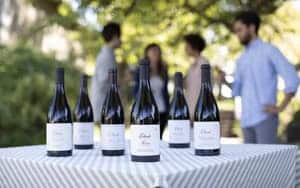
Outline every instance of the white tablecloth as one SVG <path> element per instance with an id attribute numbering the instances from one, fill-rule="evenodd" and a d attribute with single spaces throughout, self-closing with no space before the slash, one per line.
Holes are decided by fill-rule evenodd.
<path id="1" fill-rule="evenodd" d="M 296 188 L 300 188 L 300 152 L 298 149 L 296 159 L 296 181 L 295 179 Z"/>
<path id="2" fill-rule="evenodd" d="M 222 145 L 221 155 L 213 157 L 205 157 L 195 156 L 193 148 L 187 149 L 169 149 L 166 143 L 161 142 L 161 161 L 154 163 L 137 163 L 131 162 L 128 153 L 128 148 L 125 156 L 117 157 L 105 157 L 101 156 L 101 151 L 98 144 L 93 150 L 74 150 L 73 157 L 55 158 L 46 156 L 46 147 L 43 145 L 8 148 L 0 148 L 0 188 L 18 187 L 31 188 L 56 188 L 60 187 L 65 188 L 91 188 L 95 187 L 106 188 L 139 188 L 156 187 L 187 188 L 191 187 L 202 188 L 270 188 L 295 188 L 295 173 L 296 155 L 297 147 L 290 145 L 253 145 L 249 144 L 233 145 Z"/>

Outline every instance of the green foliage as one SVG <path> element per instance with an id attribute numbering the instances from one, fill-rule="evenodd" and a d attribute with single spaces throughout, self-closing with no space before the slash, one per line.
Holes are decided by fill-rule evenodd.
<path id="1" fill-rule="evenodd" d="M 300 38 L 296 36 L 300 33 L 299 20 L 300 17 L 298 3 L 291 1 L 277 0 L 267 1 L 255 0 L 251 1 L 229 0 L 176 0 L 172 1 L 166 0 L 101 0 L 73 0 L 69 1 L 55 0 L 39 1 L 41 0 L 28 0 L 26 1 L 39 10 L 45 12 L 46 17 L 41 17 L 39 21 L 30 28 L 25 37 L 20 37 L 28 44 L 35 45 L 32 38 L 37 37 L 36 33 L 47 32 L 47 28 L 58 25 L 64 28 L 70 41 L 78 41 L 82 48 L 80 54 L 75 54 L 74 60 L 78 57 L 85 60 L 87 66 L 85 67 L 88 74 L 92 74 L 94 69 L 96 55 L 103 44 L 101 33 L 101 28 L 108 22 L 112 21 L 121 23 L 122 27 L 122 48 L 116 51 L 117 62 L 121 62 L 127 64 L 131 67 L 136 64 L 143 54 L 144 47 L 148 44 L 154 42 L 158 43 L 161 47 L 163 52 L 163 57 L 169 68 L 169 74 L 173 75 L 175 71 L 182 71 L 184 74 L 190 66 L 189 61 L 184 49 L 183 35 L 190 33 L 198 33 L 204 36 L 207 42 L 207 47 L 204 52 L 204 56 L 206 56 L 213 65 L 216 65 L 228 73 L 232 72 L 234 68 L 234 62 L 242 49 L 236 37 L 231 33 L 233 20 L 236 13 L 241 10 L 253 9 L 261 15 L 262 19 L 262 26 L 260 30 L 260 36 L 263 40 L 268 41 L 280 47 L 284 54 L 294 63 L 299 63 L 299 50 L 297 51 L 299 44 Z"/>
<path id="2" fill-rule="evenodd" d="M 297 111 L 294 115 L 292 120 L 290 121 L 286 130 L 287 137 L 287 141 L 290 142 L 288 143 L 293 142 L 293 143 L 298 142 L 299 144 L 300 138 L 300 111 Z"/>
<path id="3" fill-rule="evenodd" d="M 45 143 L 45 129 L 47 113 L 52 96 L 54 92 L 55 80 L 55 69 L 57 66 L 61 66 L 65 68 L 65 73 L 66 91 L 69 101 L 70 106 L 73 107 L 77 97 L 79 77 L 79 71 L 74 68 L 70 63 L 63 63 L 46 56 L 39 52 L 33 50 L 29 48 L 19 47 L 10 48 L 2 46 L 0 49 L 0 130 L 0 147 L 7 146 L 25 145 L 32 144 L 38 144 Z"/>
<path id="4" fill-rule="evenodd" d="M 182 38 L 184 34 L 192 32 L 204 34 L 208 29 L 213 32 L 213 38 L 208 41 L 209 45 L 216 44 L 227 44 L 229 37 L 233 18 L 236 12 L 247 9 L 254 9 L 262 15 L 269 15 L 273 13 L 283 4 L 283 0 L 266 1 L 256 0 L 251 1 L 227 0 L 176 0 L 172 1 L 166 0 L 101 0 L 74 0 L 70 1 L 54 0 L 48 0 L 44 3 L 39 0 L 28 0 L 33 6 L 45 12 L 48 17 L 42 20 L 52 19 L 48 23 L 50 27 L 55 23 L 72 32 L 71 39 L 79 41 L 82 46 L 83 52 L 81 56 L 91 62 L 93 62 L 97 54 L 100 46 L 103 42 L 99 33 L 103 25 L 110 21 L 118 22 L 122 24 L 122 49 L 118 51 L 117 56 L 118 62 L 124 62 L 130 64 L 135 64 L 142 55 L 144 47 L 149 43 L 155 42 L 161 45 L 164 56 L 171 69 L 169 73 L 174 73 L 178 69 L 186 71 L 189 65 L 187 64 L 182 43 Z M 208 49 L 205 55 L 216 56 L 216 48 Z M 88 17 L 97 17 L 91 22 Z M 53 11 L 55 6 L 57 12 Z M 236 50 L 236 47 L 229 50 Z M 38 24 L 33 27 L 38 27 Z M 225 59 L 223 57 L 218 59 Z"/>
<path id="5" fill-rule="evenodd" d="M 70 59 L 82 58 L 86 63 L 85 72 L 92 74 L 96 56 L 103 43 L 100 31 L 102 26 L 111 20 L 122 24 L 122 48 L 116 52 L 121 72 L 125 72 L 134 65 L 143 54 L 143 49 L 148 43 L 155 42 L 162 46 L 164 60 L 168 63 L 170 76 L 176 71 L 185 72 L 190 67 L 188 58 L 185 53 L 182 36 L 191 32 L 202 34 L 206 40 L 208 45 L 203 53 L 213 65 L 217 65 L 230 74 L 234 66 L 234 62 L 241 50 L 241 46 L 231 31 L 233 17 L 237 11 L 247 9 L 254 9 L 262 15 L 262 25 L 259 36 L 264 40 L 271 42 L 280 48 L 292 63 L 299 63 L 300 51 L 298 50 L 300 38 L 300 17 L 299 4 L 294 1 L 274 0 L 270 1 L 254 0 L 243 1 L 237 0 L 141 0 L 72 0 L 68 1 L 60 0 L 24 0 L 30 5 L 43 12 L 36 21 L 25 30 L 18 31 L 16 44 L 29 45 L 39 48 L 42 35 L 48 33 L 48 28 L 60 26 L 64 28 L 70 41 L 78 41 L 82 48 L 81 54 L 70 54 Z M 57 65 L 64 66 L 66 70 L 66 89 L 70 104 L 73 109 L 78 90 L 78 78 L 79 72 L 69 63 L 62 63 L 31 49 L 22 47 L 10 48 L 0 46 L 0 146 L 6 146 L 43 143 L 45 139 L 45 127 L 46 116 L 53 91 L 54 83 L 54 70 Z M 129 88 L 123 87 L 121 92 L 126 112 L 130 113 Z M 232 101 L 221 103 L 221 107 L 228 110 L 233 109 Z M 287 124 L 286 118 L 291 111 L 300 110 L 298 107 L 283 114 L 283 123 Z M 127 84 L 120 84 L 128 87 L 127 79 L 121 79 Z M 17 12 L 16 19 L 23 16 Z M 89 21 L 94 16 L 96 20 Z"/>

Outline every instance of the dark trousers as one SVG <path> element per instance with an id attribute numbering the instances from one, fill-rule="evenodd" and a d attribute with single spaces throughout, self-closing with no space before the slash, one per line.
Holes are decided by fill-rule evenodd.
<path id="1" fill-rule="evenodd" d="M 160 113 L 160 139 L 162 139 L 163 133 L 167 123 L 168 117 L 168 113 L 163 112 L 165 113 Z"/>
<path id="2" fill-rule="evenodd" d="M 271 115 L 266 119 L 261 122 L 256 124 L 251 127 L 245 128 L 242 129 L 244 137 L 244 142 L 247 143 L 266 144 L 276 144 L 276 140 L 278 124 L 278 116 Z"/>

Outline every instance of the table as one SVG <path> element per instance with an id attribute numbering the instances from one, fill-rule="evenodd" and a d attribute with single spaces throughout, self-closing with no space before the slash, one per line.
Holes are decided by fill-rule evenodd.
<path id="1" fill-rule="evenodd" d="M 300 188 L 300 152 L 298 149 L 296 159 L 296 177 L 295 184 L 297 188 L 299 187 Z"/>
<path id="2" fill-rule="evenodd" d="M 250 144 L 222 145 L 222 155 L 214 157 L 202 157 L 193 155 L 194 151 L 192 148 L 188 149 L 172 149 L 168 148 L 166 143 L 161 142 L 161 162 L 151 163 L 137 163 L 131 162 L 128 153 L 128 142 L 127 147 L 126 155 L 121 157 L 107 157 L 101 156 L 101 152 L 99 144 L 96 145 L 94 150 L 74 150 L 74 154 L 72 157 L 58 158 L 48 157 L 45 155 L 46 149 L 45 145 L 5 148 L 0 148 L 0 187 L 19 187 L 32 188 L 36 187 L 55 188 L 60 187 L 67 188 L 71 187 L 88 188 L 98 187 L 103 188 L 135 188 L 159 187 L 184 188 L 194 187 L 201 188 L 246 188 L 250 187 L 261 188 L 295 188 L 295 168 L 297 147 L 292 145 L 256 145 Z"/>

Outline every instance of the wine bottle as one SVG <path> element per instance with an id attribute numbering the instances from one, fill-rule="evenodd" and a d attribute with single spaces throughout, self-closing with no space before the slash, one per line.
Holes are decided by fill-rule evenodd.
<path id="1" fill-rule="evenodd" d="M 72 141 L 72 121 L 71 112 L 67 100 L 64 87 L 64 68 L 56 68 L 56 79 L 55 94 L 52 100 L 48 114 L 48 118 L 46 128 L 46 138 L 47 156 L 72 156 L 72 150 L 73 146 Z"/>
<path id="2" fill-rule="evenodd" d="M 195 153 L 196 155 L 205 156 L 220 155 L 220 133 L 219 112 L 218 107 L 215 99 L 212 92 L 211 78 L 210 69 L 210 64 L 201 64 L 201 88 L 200 93 L 196 107 L 195 113 L 194 130 L 194 141 Z"/>
<path id="3" fill-rule="evenodd" d="M 117 156 L 124 155 L 125 145 L 125 133 L 124 114 L 123 107 L 120 99 L 117 82 L 117 69 L 109 69 L 109 77 L 111 84 L 106 96 L 102 110 L 101 121 L 101 136 L 102 154 L 105 156 Z"/>
<path id="4" fill-rule="evenodd" d="M 172 148 L 186 148 L 190 147 L 190 122 L 189 111 L 187 103 L 184 96 L 183 87 L 183 78 L 182 73 L 176 71 L 175 76 L 175 86 L 173 98 L 170 106 L 168 122 L 169 136 L 169 147 Z"/>
<path id="5" fill-rule="evenodd" d="M 89 98 L 88 94 L 87 83 L 87 79 L 88 79 L 87 75 L 82 75 L 81 78 L 80 87 L 80 91 L 76 106 L 75 107 L 74 113 L 75 121 L 73 124 L 74 131 L 73 138 L 74 145 L 75 149 L 92 149 L 94 144 L 93 136 L 94 132 L 93 111 Z"/>
<path id="6" fill-rule="evenodd" d="M 159 114 L 158 109 L 153 96 L 151 90 L 149 79 L 149 62 L 147 59 L 143 59 L 139 65 L 139 86 L 138 93 L 131 112 L 131 129 L 130 127 L 131 135 L 131 140 L 130 144 L 131 150 L 131 160 L 135 162 L 156 162 L 160 160 L 160 152 L 159 148 L 160 144 L 160 133 Z"/>

